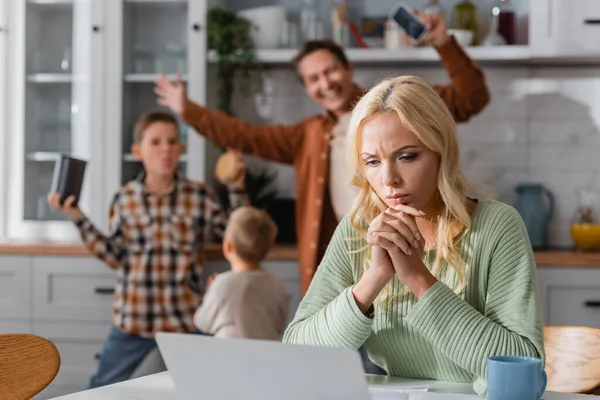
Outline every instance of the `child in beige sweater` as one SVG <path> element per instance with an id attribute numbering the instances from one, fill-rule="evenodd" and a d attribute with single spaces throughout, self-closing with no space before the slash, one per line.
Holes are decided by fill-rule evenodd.
<path id="1" fill-rule="evenodd" d="M 260 264 L 273 245 L 277 234 L 277 226 L 266 212 L 252 207 L 242 207 L 233 212 L 228 222 L 223 241 L 223 252 L 231 267 L 231 271 L 220 274 L 207 282 L 207 290 L 201 306 L 195 311 L 194 324 L 203 333 L 217 337 L 280 340 L 284 330 L 289 306 L 289 297 L 282 283 L 276 276 L 262 268 Z"/>

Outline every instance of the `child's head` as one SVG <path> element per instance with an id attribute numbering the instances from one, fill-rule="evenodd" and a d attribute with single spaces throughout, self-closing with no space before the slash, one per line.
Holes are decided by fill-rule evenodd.
<path id="1" fill-rule="evenodd" d="M 265 257 L 274 244 L 278 230 L 276 225 L 267 212 L 250 206 L 246 206 L 235 210 L 230 217 L 226 229 L 223 245 L 224 254 L 228 261 L 234 266 L 238 261 L 253 265 L 259 264 Z"/>
<path id="2" fill-rule="evenodd" d="M 183 149 L 179 139 L 178 125 L 176 119 L 171 113 L 160 110 L 152 110 L 141 115 L 136 122 L 134 130 L 134 142 L 132 146 L 132 152 L 143 164 L 147 174 L 166 175 L 170 175 L 174 174 L 179 162 L 179 157 Z"/>

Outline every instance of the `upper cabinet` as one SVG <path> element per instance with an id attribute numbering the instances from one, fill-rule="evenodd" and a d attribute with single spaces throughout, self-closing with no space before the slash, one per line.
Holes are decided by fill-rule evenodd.
<path id="1" fill-rule="evenodd" d="M 287 67 L 304 38 L 336 37 L 347 45 L 347 56 L 356 64 L 439 62 L 439 56 L 432 48 L 411 46 L 398 38 L 399 32 L 383 29 L 383 22 L 398 1 L 327 0 L 0 0 L 0 236 L 16 238 L 78 240 L 76 229 L 61 213 L 49 210 L 46 200 L 53 176 L 55 159 L 64 152 L 88 161 L 81 207 L 102 228 L 106 228 L 108 210 L 112 195 L 121 185 L 141 173 L 141 165 L 131 154 L 133 125 L 142 112 L 158 107 L 153 89 L 158 73 L 165 73 L 171 80 L 179 73 L 186 85 L 190 97 L 201 104 L 207 102 L 207 69 L 216 56 L 207 46 L 206 15 L 210 6 L 221 5 L 250 19 L 256 27 L 255 36 L 258 59 L 267 65 Z M 493 8 L 501 4 L 499 0 L 470 0 L 476 7 L 480 45 L 465 45 L 466 50 L 476 61 L 524 64 L 549 60 L 576 63 L 600 58 L 600 0 L 513 0 L 509 2 L 514 11 L 515 39 L 513 45 L 481 46 L 490 29 Z M 205 181 L 214 161 L 202 137 L 181 122 L 180 135 L 187 148 L 180 161 L 180 170 L 191 179 Z M 347 18 L 355 24 L 351 29 L 335 29 L 332 5 L 347 4 Z M 460 0 L 440 0 L 446 20 L 450 27 L 454 7 Z M 409 6 L 423 9 L 430 0 L 405 0 Z M 361 40 L 354 38 L 352 32 L 360 33 Z"/>
<path id="2" fill-rule="evenodd" d="M 205 24 L 206 2 L 196 0 L 185 1 L 177 0 L 149 1 L 113 0 L 106 5 L 107 21 L 107 46 L 111 53 L 111 62 L 107 64 L 105 107 L 110 118 L 106 118 L 106 147 L 111 150 L 106 154 L 105 185 L 109 198 L 121 185 L 137 176 L 142 170 L 141 164 L 131 153 L 134 123 L 143 112 L 163 107 L 157 106 L 154 84 L 160 72 L 173 81 L 178 74 L 187 86 L 190 97 L 203 103 L 205 95 L 204 83 L 206 72 L 206 41 Z M 180 135 L 186 149 L 180 160 L 180 171 L 193 179 L 204 180 L 204 164 L 202 155 L 191 159 L 188 154 L 204 155 L 204 143 L 200 136 L 192 133 L 186 125 L 180 123 Z"/>
<path id="3" fill-rule="evenodd" d="M 532 52 L 534 56 L 544 57 L 544 56 L 564 58 L 583 56 L 589 56 L 596 57 L 600 56 L 600 0 L 579 0 L 575 1 L 559 0 L 532 0 L 532 11 L 530 16 Z"/>
<path id="4" fill-rule="evenodd" d="M 10 15 L 9 26 L 8 77 L 6 108 L 9 118 L 5 143 L 8 150 L 8 196 L 7 215 L 8 235 L 19 238 L 42 238 L 46 236 L 69 239 L 76 235 L 75 229 L 60 212 L 51 212 L 46 201 L 53 175 L 55 161 L 61 152 L 88 160 L 87 183 L 81 201 L 82 206 L 93 218 L 97 209 L 95 201 L 103 196 L 102 187 L 90 184 L 101 177 L 102 123 L 101 87 L 102 83 L 102 48 L 100 36 L 102 18 L 101 0 L 21 0 L 6 2 Z"/>
<path id="5" fill-rule="evenodd" d="M 7 62 L 2 60 L 8 60 L 7 47 L 7 22 L 8 18 L 7 9 L 7 4 L 8 0 L 0 0 L 0 237 L 5 236 L 6 224 L 5 225 L 6 214 L 7 186 L 6 182 L 7 158 L 8 153 L 6 137 L 7 137 L 8 127 L 6 110 L 7 88 L 6 72 Z"/>

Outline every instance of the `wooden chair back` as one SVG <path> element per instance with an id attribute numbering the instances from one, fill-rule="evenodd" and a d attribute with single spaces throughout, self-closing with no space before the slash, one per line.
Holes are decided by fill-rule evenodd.
<path id="1" fill-rule="evenodd" d="M 29 399 L 39 393 L 52 382 L 58 372 L 60 365 L 60 357 L 57 349 L 53 343 L 42 337 L 30 334 L 0 334 L 0 399 Z"/>
<path id="2" fill-rule="evenodd" d="M 553 327 L 544 327 L 544 337 L 546 356 L 546 371 L 548 375 L 548 383 L 547 390 L 551 391 L 575 393 L 593 393 L 595 389 L 600 388 L 600 329 L 591 327 L 551 326 Z"/>

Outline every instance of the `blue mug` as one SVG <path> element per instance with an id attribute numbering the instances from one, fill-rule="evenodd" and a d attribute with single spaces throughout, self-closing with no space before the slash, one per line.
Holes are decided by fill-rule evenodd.
<path id="1" fill-rule="evenodd" d="M 545 391 L 547 383 L 547 377 L 546 373 L 542 368 L 541 360 L 536 358 L 517 356 L 494 356 L 487 359 L 487 400 L 540 400 Z"/>

